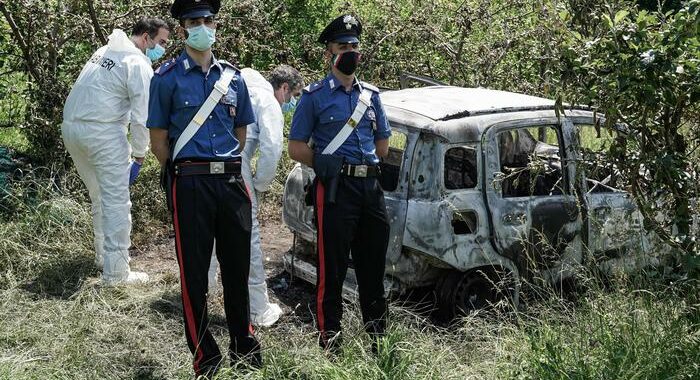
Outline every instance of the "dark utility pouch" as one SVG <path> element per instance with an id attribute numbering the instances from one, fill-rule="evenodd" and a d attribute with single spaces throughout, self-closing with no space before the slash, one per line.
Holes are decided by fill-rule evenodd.
<path id="1" fill-rule="evenodd" d="M 163 167 L 161 167 L 160 178 L 160 183 L 161 187 L 165 193 L 168 210 L 172 212 L 174 209 L 172 193 L 172 187 L 174 179 L 174 166 L 170 159 L 168 159 Z"/>
<path id="2" fill-rule="evenodd" d="M 336 194 L 342 168 L 345 158 L 331 155 L 314 154 L 314 169 L 316 176 L 324 186 L 326 191 L 326 199 L 328 204 L 334 204 L 336 199 Z"/>

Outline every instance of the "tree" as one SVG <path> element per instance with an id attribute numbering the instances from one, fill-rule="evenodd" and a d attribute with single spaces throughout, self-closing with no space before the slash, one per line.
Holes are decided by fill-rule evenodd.
<path id="1" fill-rule="evenodd" d="M 631 132 L 627 138 L 619 140 L 613 145 L 615 164 L 625 177 L 643 215 L 647 226 L 678 252 L 679 261 L 691 272 L 700 270 L 700 254 L 697 242 L 698 232 L 692 230 L 693 215 L 697 215 L 697 205 L 693 205 L 698 196 L 700 166 L 698 162 L 700 101 L 700 0 L 690 0 L 677 13 L 650 12 L 633 7 L 599 14 L 589 14 L 590 19 L 599 20 L 594 32 L 586 35 L 564 27 L 565 38 L 562 47 L 562 72 L 572 73 L 562 83 L 568 89 L 567 96 L 575 102 L 597 106 L 605 115 L 607 124 L 623 123 Z M 563 13 L 560 21 L 567 22 L 569 16 Z"/>

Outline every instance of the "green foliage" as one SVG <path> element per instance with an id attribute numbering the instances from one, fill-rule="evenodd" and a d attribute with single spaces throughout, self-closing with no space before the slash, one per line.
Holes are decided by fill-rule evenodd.
<path id="1" fill-rule="evenodd" d="M 692 273 L 700 270 L 690 259 L 700 255 L 696 241 L 698 232 L 691 229 L 693 210 L 692 200 L 698 196 L 698 183 L 700 167 L 693 153 L 698 147 L 697 137 L 700 132 L 698 101 L 700 97 L 700 42 L 698 38 L 700 25 L 700 1 L 692 0 L 676 13 L 663 15 L 649 12 L 632 7 L 624 9 L 607 8 L 605 12 L 588 15 L 594 22 L 586 34 L 577 31 L 567 13 L 561 14 L 560 25 L 562 32 L 563 73 L 561 83 L 569 99 L 576 103 L 598 106 L 605 115 L 607 125 L 622 123 L 632 132 L 624 139 L 616 140 L 612 147 L 614 163 L 626 180 L 645 218 L 646 225 L 678 251 L 678 263 L 685 263 L 685 270 Z"/>

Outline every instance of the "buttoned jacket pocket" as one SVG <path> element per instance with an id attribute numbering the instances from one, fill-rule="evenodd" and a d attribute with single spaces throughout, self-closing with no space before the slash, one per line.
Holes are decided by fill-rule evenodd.
<path id="1" fill-rule="evenodd" d="M 336 123 L 340 123 L 344 124 L 347 120 L 341 113 L 336 110 L 331 109 L 322 113 L 319 117 L 319 123 L 322 125 L 326 125 Z"/>
<path id="2" fill-rule="evenodd" d="M 175 125 L 185 128 L 190 122 L 201 107 L 203 99 L 195 95 L 184 91 L 180 91 L 175 93 L 173 100 L 173 107 L 175 111 Z"/>

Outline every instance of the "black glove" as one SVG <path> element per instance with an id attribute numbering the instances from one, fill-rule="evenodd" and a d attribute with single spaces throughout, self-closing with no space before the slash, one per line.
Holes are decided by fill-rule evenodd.
<path id="1" fill-rule="evenodd" d="M 174 168 L 169 158 L 161 168 L 160 177 L 160 183 L 161 187 L 164 191 L 166 196 L 166 203 L 169 211 L 173 212 L 172 186 L 174 178 Z"/>

